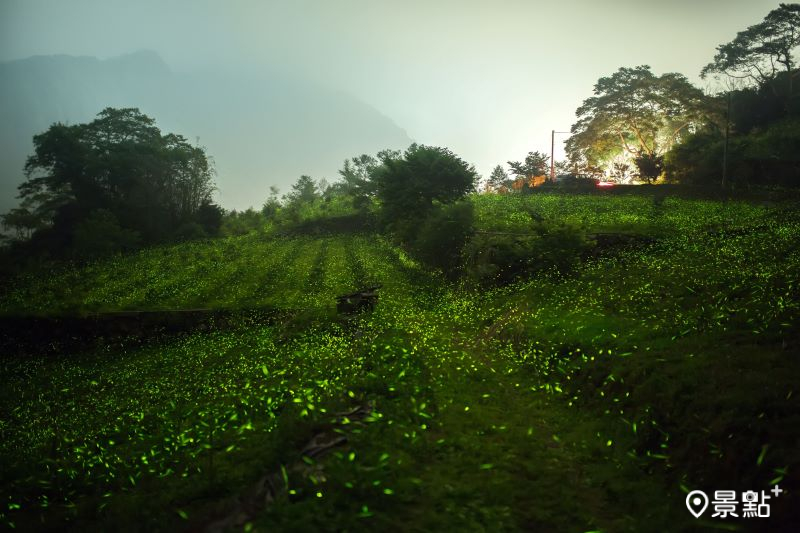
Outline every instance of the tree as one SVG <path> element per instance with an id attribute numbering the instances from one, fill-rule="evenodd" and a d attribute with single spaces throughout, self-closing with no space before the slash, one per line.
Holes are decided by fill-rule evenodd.
<path id="1" fill-rule="evenodd" d="M 344 182 L 344 192 L 354 197 L 367 196 L 374 191 L 371 182 L 373 172 L 380 164 L 379 160 L 372 156 L 363 153 L 362 155 L 345 160 L 343 168 L 339 172 Z"/>
<path id="2" fill-rule="evenodd" d="M 224 216 L 224 210 L 219 206 L 209 202 L 204 202 L 197 210 L 194 216 L 194 220 L 203 231 L 206 236 L 215 236 L 219 234 L 222 224 Z"/>
<path id="3" fill-rule="evenodd" d="M 548 172 L 549 156 L 537 151 L 535 152 L 529 152 L 523 162 L 507 161 L 513 175 L 517 177 L 517 181 L 512 185 L 515 189 L 522 190 L 527 190 L 544 183 Z"/>
<path id="4" fill-rule="evenodd" d="M 270 195 L 264 204 L 263 204 L 261 212 L 267 220 L 273 219 L 277 214 L 281 206 L 280 200 L 278 199 L 279 191 L 278 187 L 273 184 L 270 188 Z"/>
<path id="5" fill-rule="evenodd" d="M 0 219 L 4 228 L 15 230 L 17 240 L 27 240 L 38 230 L 44 227 L 41 217 L 24 205 L 10 210 L 7 214 L 0 215 Z"/>
<path id="6" fill-rule="evenodd" d="M 292 191 L 286 196 L 290 203 L 295 204 L 310 204 L 319 197 L 317 189 L 317 185 L 311 177 L 303 174 L 292 186 Z"/>
<path id="7" fill-rule="evenodd" d="M 729 77 L 748 80 L 760 86 L 770 85 L 775 89 L 775 82 L 780 72 L 785 72 L 790 96 L 792 92 L 793 80 L 798 75 L 798 67 L 793 57 L 796 49 L 800 44 L 800 4 L 780 4 L 778 8 L 770 12 L 763 21 L 740 32 L 731 42 L 718 46 L 713 61 L 704 67 L 701 72 L 703 79 L 710 74 L 723 74 Z"/>
<path id="8" fill-rule="evenodd" d="M 181 136 L 172 134 L 162 135 L 154 120 L 134 108 L 118 109 L 106 108 L 90 123 L 74 125 L 54 124 L 45 132 L 34 136 L 34 153 L 27 159 L 25 167 L 26 179 L 19 187 L 22 206 L 37 217 L 37 227 L 62 235 L 66 242 L 81 223 L 98 210 L 110 213 L 122 231 L 129 230 L 141 235 L 145 241 L 156 241 L 171 235 L 174 228 L 191 219 L 203 204 L 211 202 L 214 171 L 213 164 L 200 146 L 192 146 Z"/>
<path id="9" fill-rule="evenodd" d="M 576 112 L 578 120 L 571 128 L 572 135 L 566 143 L 567 154 L 572 165 L 579 168 L 608 167 L 615 158 L 631 159 L 642 156 L 658 158 L 680 139 L 681 135 L 707 120 L 708 111 L 707 103 L 702 91 L 693 86 L 680 74 L 672 73 L 656 76 L 651 72 L 649 66 L 644 65 L 633 68 L 621 68 L 611 76 L 600 78 L 594 88 L 594 96 L 586 99 Z"/>
<path id="10" fill-rule="evenodd" d="M 345 195 L 352 197 L 353 206 L 358 209 L 366 207 L 375 195 L 377 186 L 376 175 L 383 170 L 383 161 L 400 159 L 402 155 L 400 151 L 386 149 L 378 152 L 376 156 L 372 156 L 365 154 L 345 160 L 343 168 L 339 172 L 343 180 L 337 188 Z"/>
<path id="11" fill-rule="evenodd" d="M 496 165 L 489 176 L 487 184 L 492 192 L 506 192 L 510 186 L 509 176 L 505 171 L 501 165 Z"/>
<path id="12" fill-rule="evenodd" d="M 327 202 L 329 202 L 335 192 L 335 190 L 331 185 L 325 178 L 321 178 L 321 179 L 317 181 L 317 194 L 323 199 Z"/>
<path id="13" fill-rule="evenodd" d="M 380 152 L 382 167 L 375 177 L 377 196 L 381 203 L 383 219 L 391 225 L 399 221 L 417 220 L 426 216 L 437 203 L 444 204 L 451 203 L 463 197 L 474 188 L 476 173 L 474 168 L 446 148 L 412 144 L 399 159 L 394 152 Z"/>
<path id="14" fill-rule="evenodd" d="M 616 162 L 611 165 L 610 174 L 616 181 L 621 183 L 625 183 L 629 180 L 630 176 L 630 165 L 625 163 Z"/>

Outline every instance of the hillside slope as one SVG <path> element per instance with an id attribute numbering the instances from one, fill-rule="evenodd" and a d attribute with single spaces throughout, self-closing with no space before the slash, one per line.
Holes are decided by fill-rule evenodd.
<path id="1" fill-rule="evenodd" d="M 238 324 L 147 341 L 102 339 L 96 347 L 79 352 L 0 359 L 6 382 L 0 400 L 4 420 L 0 430 L 0 488 L 11 497 L 0 518 L 23 528 L 79 529 L 222 530 L 225 525 L 268 531 L 381 529 L 385 530 L 698 531 L 791 531 L 798 519 L 800 399 L 795 390 L 800 369 L 800 338 L 795 327 L 800 317 L 800 222 L 795 211 L 755 209 L 735 204 L 705 206 L 732 227 L 710 230 L 682 216 L 682 204 L 665 205 L 678 229 L 654 243 L 588 259 L 569 273 L 550 272 L 494 290 L 471 292 L 447 283 L 374 234 L 268 239 L 258 236 L 154 249 L 60 274 L 20 279 L 13 295 L 25 294 L 25 283 L 58 302 L 58 285 L 76 286 L 77 300 L 136 301 L 176 301 L 220 295 L 235 304 L 253 296 L 303 311 L 275 324 L 244 316 Z M 777 484 L 785 492 L 771 502 L 772 519 L 692 518 L 683 503 L 689 490 L 770 490 Z M 385 283 L 375 312 L 358 317 L 335 317 L 333 296 L 370 278 Z M 588 201 L 576 209 L 597 222 L 609 223 L 630 213 L 623 202 L 608 210 L 587 209 Z M 140 279 L 125 280 L 129 272 L 142 272 Z"/>

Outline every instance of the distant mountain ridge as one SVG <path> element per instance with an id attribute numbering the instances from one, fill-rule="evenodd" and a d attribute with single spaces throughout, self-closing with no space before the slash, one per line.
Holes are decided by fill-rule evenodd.
<path id="1" fill-rule="evenodd" d="M 302 174 L 331 179 L 346 158 L 387 148 L 402 149 L 412 142 L 404 130 L 373 108 L 350 95 L 310 83 L 266 73 L 224 73 L 212 70 L 183 73 L 174 72 L 154 51 L 141 51 L 103 60 L 94 57 L 57 55 L 32 57 L 0 64 L 0 213 L 17 205 L 16 188 L 22 181 L 25 158 L 33 151 L 32 138 L 55 122 L 77 123 L 89 121 L 105 107 L 137 107 L 155 119 L 162 131 L 182 134 L 194 143 L 197 138 L 215 160 L 218 172 L 219 201 L 226 208 L 258 207 L 266 199 L 270 185 L 278 185 L 284 192 Z"/>

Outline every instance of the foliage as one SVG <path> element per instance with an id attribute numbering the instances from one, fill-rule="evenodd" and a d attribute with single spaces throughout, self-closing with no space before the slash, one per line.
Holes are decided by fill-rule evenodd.
<path id="1" fill-rule="evenodd" d="M 476 177 L 475 169 L 446 148 L 434 147 L 414 144 L 405 151 L 402 158 L 383 157 L 383 167 L 375 177 L 377 193 L 381 206 L 383 220 L 390 225 L 396 225 L 424 218 L 434 207 L 437 203 L 444 204 L 451 203 L 463 197 L 474 188 Z"/>
<path id="2" fill-rule="evenodd" d="M 497 165 L 493 169 L 487 181 L 487 187 L 489 191 L 498 193 L 507 192 L 512 184 L 508 174 L 501 165 Z"/>
<path id="3" fill-rule="evenodd" d="M 594 96 L 586 99 L 576 112 L 578 120 L 571 128 L 572 135 L 566 143 L 567 154 L 573 166 L 581 169 L 607 166 L 615 157 L 660 156 L 679 140 L 690 128 L 700 125 L 706 120 L 708 113 L 707 103 L 701 91 L 693 86 L 681 74 L 671 73 L 655 76 L 647 65 L 631 68 L 621 68 L 611 76 L 600 78 L 594 87 Z"/>
<path id="4" fill-rule="evenodd" d="M 137 247 L 139 240 L 139 234 L 134 231 L 121 228 L 114 214 L 104 209 L 99 209 L 92 212 L 75 227 L 73 249 L 78 257 L 92 257 L 106 255 L 120 251 L 130 251 Z"/>
<path id="5" fill-rule="evenodd" d="M 502 288 L 469 292 L 445 283 L 377 235 L 273 239 L 252 235 L 154 248 L 87 264 L 25 273 L 6 288 L 0 306 L 48 309 L 82 292 L 82 301 L 112 309 L 172 307 L 199 301 L 214 307 L 260 304 L 312 310 L 316 321 L 287 333 L 292 324 L 241 319 L 229 329 L 218 327 L 141 344 L 125 340 L 57 358 L 42 353 L 0 360 L 4 384 L 0 408 L 5 413 L 0 444 L 0 485 L 7 496 L 0 523 L 20 529 L 114 529 L 127 522 L 148 530 L 202 529 L 273 470 L 286 481 L 266 511 L 252 519 L 255 530 L 388 529 L 401 522 L 411 530 L 519 530 L 534 524 L 547 531 L 679 531 L 697 528 L 678 486 L 704 488 L 709 481 L 739 491 L 785 483 L 797 463 L 797 358 L 787 356 L 800 340 L 792 327 L 800 315 L 797 293 L 799 224 L 796 217 L 744 203 L 667 199 L 656 216 L 651 198 L 545 194 L 525 196 L 481 195 L 473 198 L 479 227 L 530 227 L 533 212 L 555 224 L 577 219 L 598 227 L 622 222 L 638 227 L 657 216 L 664 226 L 660 243 L 586 261 L 568 275 L 547 272 Z M 330 319 L 334 296 L 364 281 L 366 274 L 385 283 L 375 313 L 345 323 Z M 326 455 L 302 455 L 304 445 L 333 425 L 346 440 Z M 783 507 L 769 524 L 775 530 L 790 530 L 797 512 Z M 355 407 L 367 405 L 370 410 L 365 420 L 342 422 Z M 572 475 L 594 483 L 563 483 Z"/>
<path id="6" fill-rule="evenodd" d="M 491 284 L 506 284 L 522 276 L 528 276 L 550 268 L 554 268 L 565 271 L 574 266 L 582 253 L 586 251 L 588 245 L 581 231 L 571 226 L 550 224 L 533 221 L 522 234 L 488 232 L 475 235 L 469 242 L 464 250 L 466 265 L 466 276 L 472 282 L 484 285 Z"/>
<path id="7" fill-rule="evenodd" d="M 47 227 L 41 216 L 31 210 L 29 206 L 31 202 L 24 202 L 21 206 L 10 210 L 8 213 L 0 215 L 0 220 L 5 230 L 6 229 L 14 230 L 16 239 L 21 240 L 26 240 L 31 238 L 34 233 Z"/>
<path id="8" fill-rule="evenodd" d="M 639 178 L 647 183 L 652 183 L 662 174 L 664 156 L 648 153 L 640 153 L 633 160 L 638 170 L 638 174 Z"/>
<path id="9" fill-rule="evenodd" d="M 262 213 L 251 208 L 241 211 L 232 210 L 224 216 L 221 224 L 220 233 L 225 236 L 231 236 L 244 235 L 251 232 L 264 230 L 268 221 Z"/>
<path id="10" fill-rule="evenodd" d="M 790 95 L 783 80 L 788 76 L 784 73 L 779 73 L 776 87 L 765 86 L 744 88 L 733 90 L 724 95 L 718 96 L 719 107 L 723 109 L 730 103 L 729 121 L 733 134 L 738 135 L 748 134 L 755 129 L 766 126 L 773 122 L 800 114 L 800 95 L 796 92 Z M 724 131 L 725 123 L 725 112 L 722 112 L 720 121 L 714 124 L 719 129 Z"/>
<path id="11" fill-rule="evenodd" d="M 763 215 L 763 209 L 740 201 L 723 203 L 700 199 L 686 199 L 670 195 L 662 204 L 662 209 L 655 209 L 653 200 L 643 192 L 637 194 L 599 197 L 593 194 L 565 193 L 543 191 L 529 196 L 512 196 L 478 195 L 471 198 L 475 207 L 476 227 L 478 231 L 510 233 L 530 233 L 531 225 L 536 222 L 543 222 L 557 226 L 561 223 L 575 227 L 586 233 L 623 233 L 662 237 L 677 233 L 711 231 L 724 227 L 739 227 L 750 224 Z"/>
<path id="12" fill-rule="evenodd" d="M 175 232 L 175 237 L 177 241 L 186 241 L 207 238 L 208 235 L 200 224 L 196 222 L 188 222 L 181 225 Z"/>
<path id="13" fill-rule="evenodd" d="M 268 220 L 275 218 L 281 206 L 281 202 L 278 198 L 279 190 L 276 186 L 272 185 L 270 188 L 270 195 L 263 205 L 261 211 L 262 215 Z"/>
<path id="14" fill-rule="evenodd" d="M 776 122 L 762 130 L 753 132 L 744 139 L 739 140 L 740 147 L 734 149 L 741 163 L 739 179 L 746 183 L 764 183 L 795 187 L 800 186 L 800 119 L 795 118 Z"/>
<path id="15" fill-rule="evenodd" d="M 112 213 L 121 228 L 138 233 L 145 244 L 169 239 L 174 229 L 182 223 L 192 221 L 203 205 L 211 205 L 214 168 L 201 147 L 191 146 L 183 137 L 173 134 L 163 135 L 153 119 L 132 108 L 124 109 L 105 108 L 91 123 L 72 125 L 54 124 L 45 132 L 34 136 L 34 151 L 25 164 L 26 181 L 19 186 L 22 209 L 4 217 L 4 223 L 15 225 L 25 232 L 48 230 L 51 244 L 57 242 L 62 246 L 72 240 L 73 232 L 99 209 Z"/>
<path id="16" fill-rule="evenodd" d="M 208 202 L 203 202 L 198 208 L 193 221 L 188 224 L 194 223 L 202 230 L 202 234 L 207 237 L 212 237 L 216 236 L 220 233 L 224 217 L 224 210 L 218 205 Z"/>
<path id="17" fill-rule="evenodd" d="M 765 127 L 753 129 L 747 135 L 732 135 L 728 143 L 728 175 L 731 183 L 743 185 L 768 185 L 797 186 L 800 182 L 800 167 L 797 156 L 800 151 L 800 121 L 796 117 L 774 122 Z M 665 157 L 665 172 L 667 179 L 684 183 L 705 184 L 720 183 L 722 172 L 724 137 L 712 129 L 705 129 L 687 137 L 685 142 L 674 147 Z"/>
<path id="18" fill-rule="evenodd" d="M 625 163 L 619 162 L 614 162 L 611 167 L 610 174 L 617 182 L 621 183 L 625 183 L 629 182 L 631 175 L 631 165 Z"/>
<path id="19" fill-rule="evenodd" d="M 798 71 L 795 59 L 796 50 L 800 44 L 800 4 L 781 4 L 765 17 L 763 21 L 737 33 L 736 38 L 730 42 L 719 46 L 712 62 L 705 66 L 701 72 L 701 78 L 713 74 L 723 74 L 732 78 L 749 80 L 758 86 L 770 86 L 775 91 L 779 73 L 784 72 L 789 95 L 793 93 L 793 80 Z"/>
<path id="20" fill-rule="evenodd" d="M 549 157 L 543 153 L 537 151 L 535 152 L 529 152 L 523 162 L 513 161 L 507 161 L 512 173 L 518 179 L 512 184 L 512 188 L 519 191 L 526 192 L 543 183 L 548 173 L 548 165 Z"/>
<path id="21" fill-rule="evenodd" d="M 704 128 L 685 137 L 681 143 L 675 145 L 664 157 L 664 173 L 666 181 L 677 182 L 689 185 L 719 183 L 722 175 L 723 147 L 724 139 L 720 133 L 710 128 Z M 736 150 L 731 150 L 732 154 L 739 152 Z"/>
<path id="22" fill-rule="evenodd" d="M 289 237 L 275 237 L 247 229 L 242 236 L 145 249 L 135 253 L 82 266 L 56 263 L 45 263 L 13 279 L 0 299 L 0 315 L 82 312 L 105 310 L 187 308 L 207 306 L 236 307 L 245 303 L 286 308 L 303 307 L 304 287 L 312 281 L 307 274 L 317 259 L 324 259 L 329 273 L 313 283 L 313 287 L 328 287 L 324 293 L 312 293 L 320 305 L 332 304 L 336 291 L 347 292 L 353 282 L 346 273 L 366 261 L 375 269 L 385 270 L 379 258 L 402 253 L 376 234 L 341 234 L 320 238 L 305 234 Z M 532 195 L 473 195 L 469 197 L 474 215 L 474 229 L 478 232 L 531 233 L 535 224 L 544 223 L 547 228 L 557 229 L 562 225 L 579 228 L 581 233 L 606 232 L 638 233 L 655 237 L 741 228 L 755 224 L 764 216 L 765 208 L 737 201 L 719 202 L 668 197 L 657 210 L 651 198 L 641 195 L 605 196 L 545 192 Z M 398 273 L 363 272 L 358 277 L 383 279 Z M 255 210 L 235 215 L 264 223 Z M 349 250 L 355 246 L 362 259 L 351 260 Z M 418 275 L 419 263 L 409 259 L 413 271 Z M 320 252 L 320 242 L 329 242 L 324 252 Z M 239 261 L 243 257 L 253 257 L 252 261 Z"/>
<path id="23" fill-rule="evenodd" d="M 414 256 L 424 264 L 442 271 L 449 277 L 454 278 L 460 273 L 463 262 L 462 251 L 466 243 L 474 231 L 474 222 L 473 205 L 468 200 L 454 203 L 443 205 L 432 211 L 421 225 L 411 245 Z"/>
<path id="24" fill-rule="evenodd" d="M 311 177 L 303 174 L 292 186 L 291 191 L 286 195 L 285 199 L 289 205 L 309 204 L 313 202 L 321 196 L 321 191 L 319 191 L 317 185 Z"/>
<path id="25" fill-rule="evenodd" d="M 352 197 L 354 207 L 359 208 L 368 205 L 370 199 L 375 193 L 374 173 L 381 163 L 377 158 L 363 153 L 361 156 L 355 157 L 345 161 L 343 168 L 338 172 L 342 178 L 341 189 L 343 193 Z"/>

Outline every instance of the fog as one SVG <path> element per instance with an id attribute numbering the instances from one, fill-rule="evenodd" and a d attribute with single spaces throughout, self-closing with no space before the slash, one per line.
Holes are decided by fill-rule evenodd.
<path id="1" fill-rule="evenodd" d="M 228 209 L 260 205 L 270 184 L 278 184 L 284 192 L 301 173 L 331 180 L 345 158 L 386 147 L 399 148 L 411 141 L 448 147 L 487 175 L 493 166 L 535 150 L 550 152 L 550 130 L 568 131 L 577 108 L 599 78 L 625 66 L 649 64 L 655 73 L 679 71 L 703 87 L 698 71 L 713 58 L 715 47 L 733 38 L 738 31 L 760 20 L 780 2 L 759 0 L 495 2 L 341 1 L 250 2 L 170 1 L 0 1 L 0 61 L 9 62 L 40 55 L 62 54 L 107 59 L 149 49 L 164 63 L 170 82 L 159 77 L 146 96 L 130 88 L 143 81 L 119 83 L 83 103 L 78 111 L 72 103 L 52 102 L 62 97 L 58 86 L 22 107 L 15 104 L 16 120 L 30 124 L 0 138 L 8 147 L 3 164 L 19 170 L 2 173 L 2 211 L 14 204 L 8 197 L 22 178 L 20 150 L 30 146 L 30 135 L 57 120 L 87 120 L 104 106 L 105 94 L 113 94 L 107 105 L 139 105 L 154 116 L 162 127 L 200 140 L 217 162 L 221 204 Z M 273 84 L 288 88 L 282 104 L 267 101 Z M 198 87 L 191 107 L 180 95 L 190 91 L 189 80 Z M 318 109 L 312 121 L 298 118 L 300 110 Z M 35 121 L 26 122 L 17 115 L 40 109 Z M 73 99 L 91 89 L 70 85 Z M 259 129 L 259 121 L 270 121 L 268 131 Z M 249 108 L 254 109 L 247 124 L 241 124 Z M 2 69 L 0 76 L 11 77 L 11 69 Z M 345 125 L 352 114 L 363 117 Z M 339 114 L 329 107 L 348 107 Z M 159 82 L 170 87 L 160 92 Z"/>

